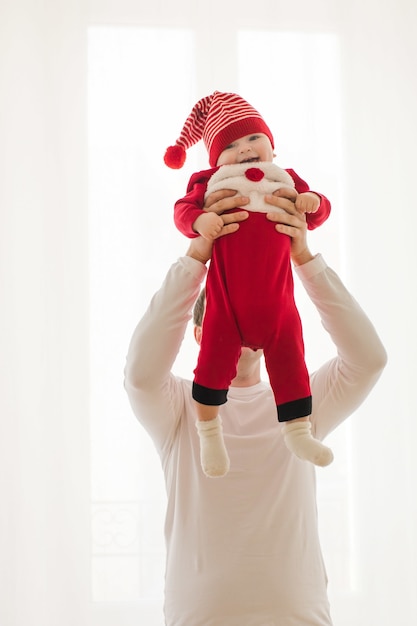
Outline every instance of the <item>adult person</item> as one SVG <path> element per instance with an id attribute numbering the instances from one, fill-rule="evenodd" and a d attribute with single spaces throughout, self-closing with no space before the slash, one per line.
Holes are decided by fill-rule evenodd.
<path id="1" fill-rule="evenodd" d="M 211 252 L 211 243 L 200 237 L 191 241 L 187 253 L 171 266 L 164 281 L 135 330 L 129 347 L 125 371 L 125 387 L 135 415 L 151 437 L 159 454 L 166 482 L 167 502 L 165 533 L 167 551 L 164 612 L 166 626 L 331 626 L 326 574 L 319 543 L 316 506 L 314 465 L 299 459 L 285 447 L 281 428 L 277 428 L 275 401 L 270 386 L 260 380 L 260 351 L 242 350 L 237 372 L 221 414 L 225 440 L 231 460 L 231 469 L 223 479 L 208 478 L 201 469 L 195 407 L 191 392 L 191 381 L 176 377 L 171 371 L 205 275 Z M 307 244 L 305 216 L 298 213 L 294 206 L 295 190 L 283 189 L 266 198 L 268 202 L 286 211 L 268 214 L 268 218 L 276 222 L 276 230 L 289 236 L 294 267 L 335 346 L 336 355 L 310 376 L 314 400 L 311 422 L 315 437 L 321 440 L 351 414 L 362 403 L 376 383 L 386 363 L 385 350 L 371 322 L 336 274 L 327 266 L 322 256 L 312 254 Z M 218 212 L 243 206 L 246 199 L 218 191 L 207 199 L 205 208 Z M 223 214 L 224 226 L 219 236 L 232 236 L 248 213 L 240 212 Z M 201 340 L 201 328 L 198 324 L 194 329 L 197 341 Z"/>

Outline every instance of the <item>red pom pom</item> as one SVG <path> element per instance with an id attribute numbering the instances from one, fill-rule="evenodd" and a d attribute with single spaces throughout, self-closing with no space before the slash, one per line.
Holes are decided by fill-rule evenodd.
<path id="1" fill-rule="evenodd" d="M 259 168 L 250 168 L 245 171 L 245 175 L 247 179 L 254 182 L 258 182 L 263 179 L 264 175 L 263 171 Z"/>
<path id="2" fill-rule="evenodd" d="M 183 147 L 178 145 L 174 145 L 167 148 L 166 152 L 164 156 L 164 161 L 167 166 L 173 169 L 181 169 L 186 159 L 186 152 Z"/>

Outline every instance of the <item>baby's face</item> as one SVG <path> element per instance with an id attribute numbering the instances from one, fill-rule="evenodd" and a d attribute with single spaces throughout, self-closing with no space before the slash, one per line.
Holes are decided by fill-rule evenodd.
<path id="1" fill-rule="evenodd" d="M 239 138 L 224 149 L 221 153 L 217 161 L 217 166 L 240 163 L 265 162 L 272 162 L 274 156 L 271 144 L 269 139 L 265 134 L 259 133 L 255 133 Z"/>

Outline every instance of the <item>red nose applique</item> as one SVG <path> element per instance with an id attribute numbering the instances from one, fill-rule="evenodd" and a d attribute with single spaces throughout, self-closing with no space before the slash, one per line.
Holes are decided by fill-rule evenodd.
<path id="1" fill-rule="evenodd" d="M 254 182 L 258 182 L 263 179 L 263 178 L 265 174 L 264 173 L 261 169 L 257 168 L 249 168 L 245 171 L 245 175 L 247 179 Z"/>

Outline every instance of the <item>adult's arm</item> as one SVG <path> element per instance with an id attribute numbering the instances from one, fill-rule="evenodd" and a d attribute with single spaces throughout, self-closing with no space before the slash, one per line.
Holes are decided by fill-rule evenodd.
<path id="1" fill-rule="evenodd" d="M 313 402 L 313 413 L 311 419 L 317 438 L 323 438 L 359 407 L 368 395 L 378 380 L 386 364 L 387 356 L 383 345 L 373 325 L 363 310 L 335 272 L 328 266 L 320 254 L 311 260 L 294 268 L 300 278 L 307 293 L 319 312 L 324 329 L 328 332 L 337 350 L 337 355 L 312 374 L 311 379 Z"/>
<path id="2" fill-rule="evenodd" d="M 135 416 L 149 433 L 160 451 L 170 443 L 172 435 L 181 416 L 184 400 L 182 393 L 183 388 L 177 378 L 170 372 L 179 351 L 192 310 L 207 270 L 204 264 L 189 256 L 184 256 L 171 266 L 160 289 L 155 293 L 144 315 L 137 325 L 130 342 L 126 359 L 124 384 Z"/>

